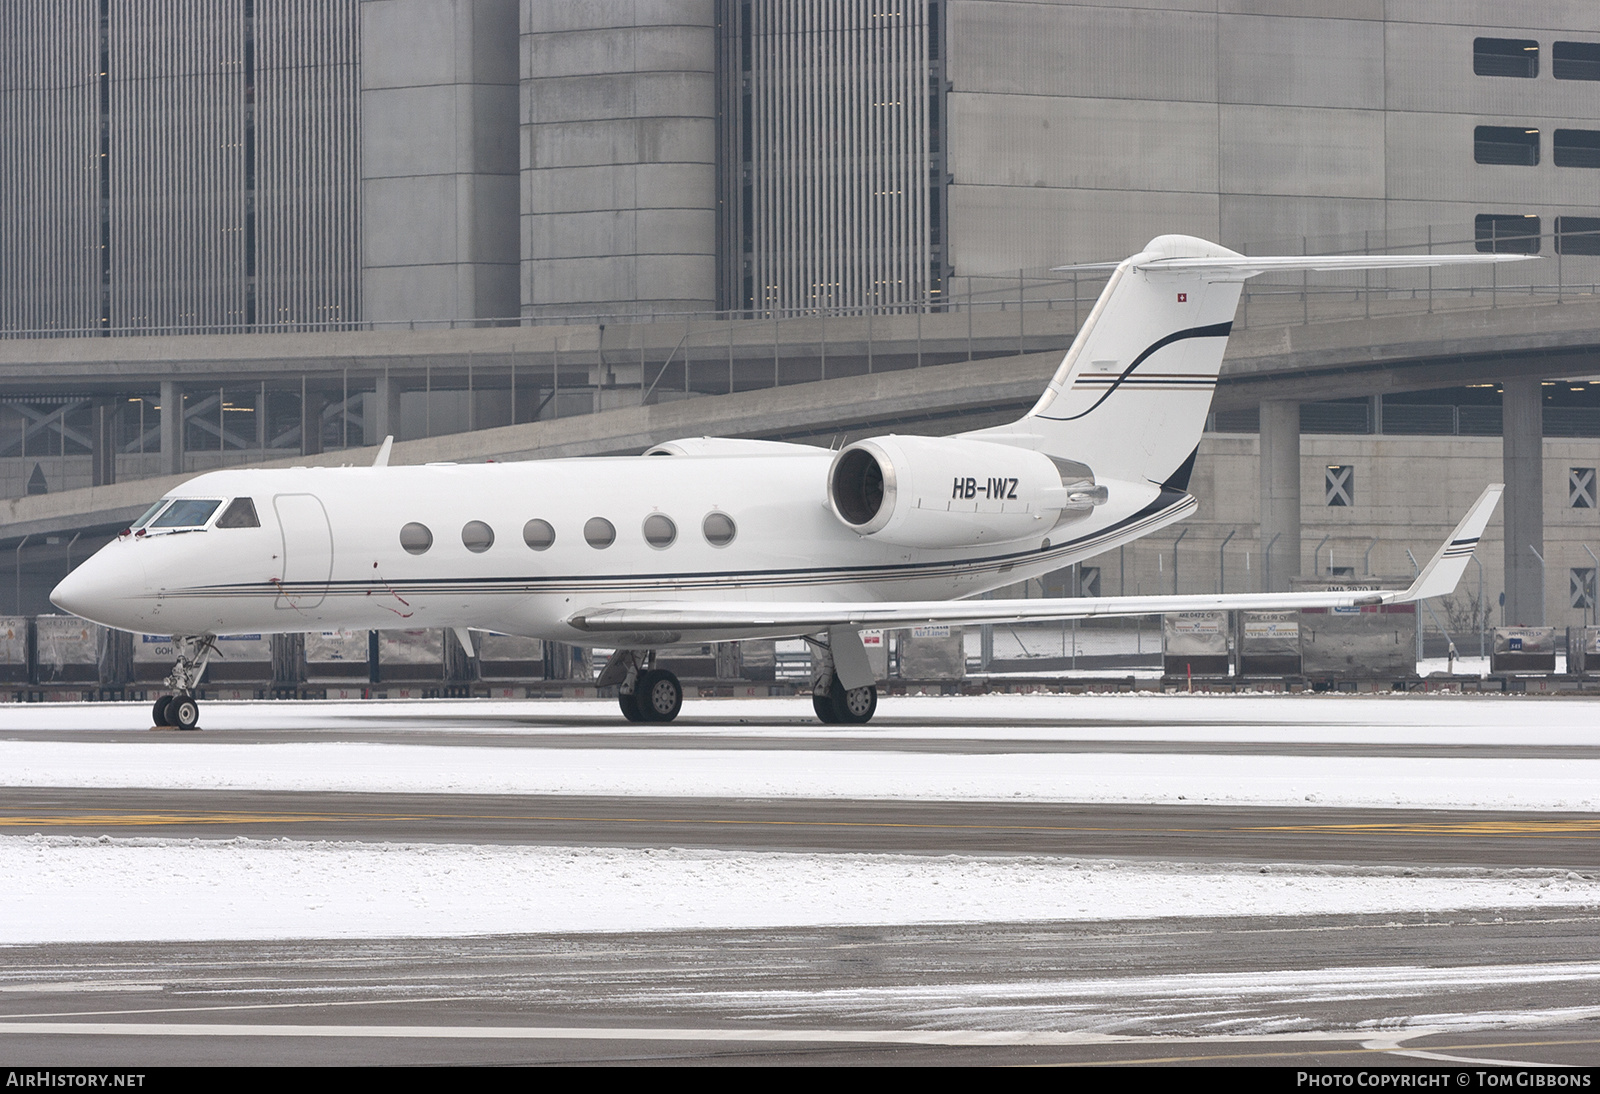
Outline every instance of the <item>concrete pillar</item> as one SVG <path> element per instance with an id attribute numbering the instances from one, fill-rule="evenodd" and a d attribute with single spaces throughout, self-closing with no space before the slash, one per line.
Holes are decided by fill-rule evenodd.
<path id="1" fill-rule="evenodd" d="M 364 443 L 368 445 L 379 445 L 386 436 L 393 436 L 400 441 L 401 405 L 401 384 L 387 375 L 377 377 L 375 390 L 366 403 Z"/>
<path id="2" fill-rule="evenodd" d="M 160 448 L 162 473 L 171 475 L 180 474 L 184 471 L 184 414 L 182 386 L 173 381 L 162 381 L 160 388 Z"/>
<path id="3" fill-rule="evenodd" d="M 1289 591 L 1291 577 L 1298 576 L 1301 565 L 1301 508 L 1300 407 L 1298 402 L 1268 401 L 1260 405 L 1260 527 L 1262 559 L 1261 574 L 1262 592 Z"/>
<path id="4" fill-rule="evenodd" d="M 118 404 L 108 400 L 99 400 L 93 404 L 91 414 L 92 474 L 91 483 L 96 486 L 113 484 L 116 480 L 116 428 Z"/>
<path id="5" fill-rule="evenodd" d="M 520 196 L 519 107 L 519 3 L 515 0 L 365 0 L 360 5 L 362 318 L 380 323 L 436 323 L 517 316 L 519 309 Z M 593 64 L 609 65 L 625 55 L 600 35 L 580 35 L 593 54 L 570 48 Z M 596 85 L 588 82 L 584 122 L 593 127 L 619 106 L 595 107 Z M 561 211 L 590 211 L 596 225 L 609 223 L 620 214 L 603 212 L 605 204 L 565 205 Z M 562 9 L 573 24 L 582 22 L 582 5 L 535 3 L 533 10 Z M 568 138 L 599 149 L 605 139 L 586 134 Z M 582 73 L 603 86 L 610 80 L 588 67 Z M 586 220 L 578 235 L 606 232 Z M 664 9 L 652 9 L 655 17 L 668 18 Z"/>
<path id="6" fill-rule="evenodd" d="M 1540 563 L 1530 546 L 1548 559 L 1543 536 L 1543 461 L 1542 388 L 1538 379 L 1516 379 L 1503 382 L 1503 471 L 1506 488 L 1504 499 L 1504 549 L 1505 619 L 1510 624 L 1544 625 L 1545 606 Z"/>
<path id="7" fill-rule="evenodd" d="M 326 395 L 314 390 L 303 390 L 301 405 L 301 450 L 304 455 L 318 454 L 322 452 L 322 435 L 323 413 L 329 401 Z"/>

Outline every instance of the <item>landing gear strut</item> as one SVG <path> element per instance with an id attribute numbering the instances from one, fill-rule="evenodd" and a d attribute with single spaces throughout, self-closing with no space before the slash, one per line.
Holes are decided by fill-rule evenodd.
<path id="1" fill-rule="evenodd" d="M 826 724 L 866 724 L 876 711 L 877 695 L 875 684 L 847 689 L 837 676 L 833 644 L 838 640 L 831 631 L 827 636 L 805 637 L 812 654 L 812 671 L 811 688 L 814 710 L 819 720 Z"/>
<path id="2" fill-rule="evenodd" d="M 674 673 L 654 667 L 655 650 L 619 650 L 615 652 L 596 682 L 596 686 L 617 686 L 618 702 L 623 715 L 629 722 L 672 722 L 681 710 L 683 692 L 681 685 Z"/>
<path id="3" fill-rule="evenodd" d="M 193 696 L 210 657 L 215 651 L 215 638 L 208 636 L 181 636 L 173 635 L 175 666 L 164 683 L 176 693 L 158 698 L 152 708 L 153 725 L 189 730 L 197 728 L 199 717 L 198 702 Z"/>

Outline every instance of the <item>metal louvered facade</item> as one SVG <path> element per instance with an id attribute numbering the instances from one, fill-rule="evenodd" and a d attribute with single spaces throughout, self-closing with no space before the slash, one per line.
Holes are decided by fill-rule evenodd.
<path id="1" fill-rule="evenodd" d="M 358 0 L 11 0 L 2 7 L 5 70 L 0 76 L 0 124 L 13 136 L 1 150 L 0 330 L 16 333 L 140 333 L 279 329 L 353 321 L 359 317 Z"/>
<path id="2" fill-rule="evenodd" d="M 0 6 L 0 132 L 6 134 L 0 148 L 0 323 L 0 330 L 93 329 L 101 318 L 100 145 L 98 134 L 100 114 L 99 0 L 53 0 L 49 3 L 5 3 Z"/>
<path id="3" fill-rule="evenodd" d="M 729 0 L 722 11 L 723 127 L 722 291 L 729 305 L 756 310 L 832 307 L 897 307 L 939 302 L 944 279 L 941 4 L 934 0 L 836 0 L 802 5 L 776 0 Z"/>
<path id="4" fill-rule="evenodd" d="M 242 328 L 248 324 L 246 249 L 246 22 L 243 4 L 219 4 L 205 0 L 111 0 L 108 17 L 109 98 L 107 116 L 109 328 L 181 329 Z"/>
<path id="5" fill-rule="evenodd" d="M 359 319 L 360 254 L 359 25 L 356 0 L 256 0 L 254 137 L 256 214 L 255 249 L 256 292 L 255 323 L 267 326 L 341 324 Z"/>

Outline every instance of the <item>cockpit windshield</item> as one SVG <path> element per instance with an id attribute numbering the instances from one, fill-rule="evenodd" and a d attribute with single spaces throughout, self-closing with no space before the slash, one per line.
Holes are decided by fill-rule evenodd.
<path id="1" fill-rule="evenodd" d="M 129 530 L 136 530 L 145 527 L 155 515 L 168 505 L 170 499 L 162 498 L 156 502 L 140 516 L 140 518 L 129 526 Z"/>
<path id="2" fill-rule="evenodd" d="M 150 524 L 150 528 L 169 529 L 199 527 L 205 525 L 221 503 L 218 499 L 177 499 Z"/>

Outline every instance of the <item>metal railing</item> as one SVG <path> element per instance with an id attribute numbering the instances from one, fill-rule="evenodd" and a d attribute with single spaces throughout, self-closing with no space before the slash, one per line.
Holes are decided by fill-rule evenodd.
<path id="1" fill-rule="evenodd" d="M 1493 251 L 1542 255 L 1549 261 L 1502 266 L 1380 271 L 1316 272 L 1260 276 L 1246 283 L 1235 329 L 1309 324 L 1318 321 L 1530 302 L 1563 302 L 1568 296 L 1593 297 L 1600 293 L 1600 232 L 1523 232 L 1501 236 L 1497 225 L 1486 234 L 1475 228 L 1429 226 L 1317 237 L 1307 236 L 1241 246 L 1245 254 L 1443 254 Z M 756 307 L 673 311 L 606 309 L 579 312 L 531 311 L 514 316 L 462 318 L 415 317 L 389 320 L 286 321 L 282 323 L 94 326 L 0 331 L 0 339 L 499 329 L 535 326 L 590 326 L 651 323 L 762 322 L 922 315 L 944 317 L 1006 313 L 1017 316 L 1017 336 L 1027 337 L 1026 313 L 1051 312 L 1072 313 L 1074 329 L 1092 306 L 1108 275 L 1098 272 L 1058 273 L 1039 267 L 978 275 L 953 275 L 918 299 L 841 306 L 822 299 L 814 306 L 799 308 Z"/>

